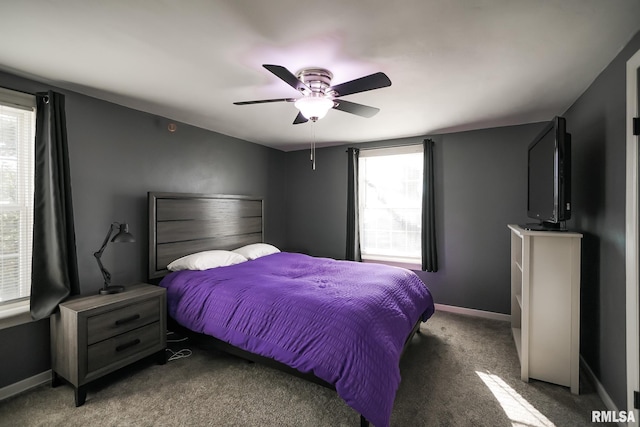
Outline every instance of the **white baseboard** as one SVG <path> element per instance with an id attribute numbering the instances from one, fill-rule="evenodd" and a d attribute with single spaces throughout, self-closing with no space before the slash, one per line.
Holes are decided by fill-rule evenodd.
<path id="1" fill-rule="evenodd" d="M 590 367 L 580 354 L 580 361 L 581 367 L 586 375 L 587 376 L 586 380 L 592 384 L 608 411 L 619 412 L 618 408 L 608 394 L 605 388 L 599 381 L 593 372 Z M 626 427 L 626 423 L 620 423 L 616 423 L 621 427 Z"/>
<path id="2" fill-rule="evenodd" d="M 440 311 L 466 315 L 476 317 L 489 319 L 510 322 L 511 320 L 511 316 L 506 314 L 492 312 L 461 307 L 454 306 L 441 304 L 435 304 L 436 311 Z"/>
<path id="3" fill-rule="evenodd" d="M 52 370 L 48 370 L 46 371 L 31 377 L 10 385 L 4 387 L 0 389 L 0 401 L 4 400 L 8 398 L 38 386 L 51 381 Z"/>

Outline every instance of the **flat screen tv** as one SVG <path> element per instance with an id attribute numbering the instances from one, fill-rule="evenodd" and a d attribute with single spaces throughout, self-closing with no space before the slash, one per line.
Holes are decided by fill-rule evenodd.
<path id="1" fill-rule="evenodd" d="M 538 220 L 538 223 L 526 224 L 525 228 L 537 230 L 566 231 L 566 221 L 571 218 L 571 135 L 566 132 L 566 120 L 562 117 L 555 117 L 536 137 L 528 147 L 528 181 L 527 204 L 527 216 L 532 219 Z"/>

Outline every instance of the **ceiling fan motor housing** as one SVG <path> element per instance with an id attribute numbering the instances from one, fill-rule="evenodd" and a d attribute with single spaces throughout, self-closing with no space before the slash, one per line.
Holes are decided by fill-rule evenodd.
<path id="1" fill-rule="evenodd" d="M 333 75 L 329 70 L 321 68 L 306 68 L 297 72 L 296 77 L 307 85 L 311 90 L 314 95 L 316 94 L 332 96 L 336 94 L 326 90 L 331 86 L 331 82 Z"/>

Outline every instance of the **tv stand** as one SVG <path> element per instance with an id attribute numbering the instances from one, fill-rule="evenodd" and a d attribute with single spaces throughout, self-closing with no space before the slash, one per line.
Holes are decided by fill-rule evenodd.
<path id="1" fill-rule="evenodd" d="M 579 394 L 579 346 L 580 324 L 580 282 L 581 234 L 572 232 L 561 233 L 545 231 L 534 231 L 526 230 L 517 225 L 508 225 L 511 232 L 511 320 L 514 339 L 521 365 L 521 379 L 528 382 L 532 378 L 569 387 L 574 394 Z"/>

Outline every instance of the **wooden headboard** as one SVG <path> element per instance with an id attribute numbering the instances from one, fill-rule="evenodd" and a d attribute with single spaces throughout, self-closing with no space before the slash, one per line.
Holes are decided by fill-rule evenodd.
<path id="1" fill-rule="evenodd" d="M 263 242 L 263 199 L 258 197 L 230 195 L 214 195 L 190 193 L 170 193 L 148 192 L 149 257 L 148 279 L 161 278 L 168 273 L 166 266 L 174 260 L 189 254 L 213 249 L 231 250 L 247 244 Z"/>

